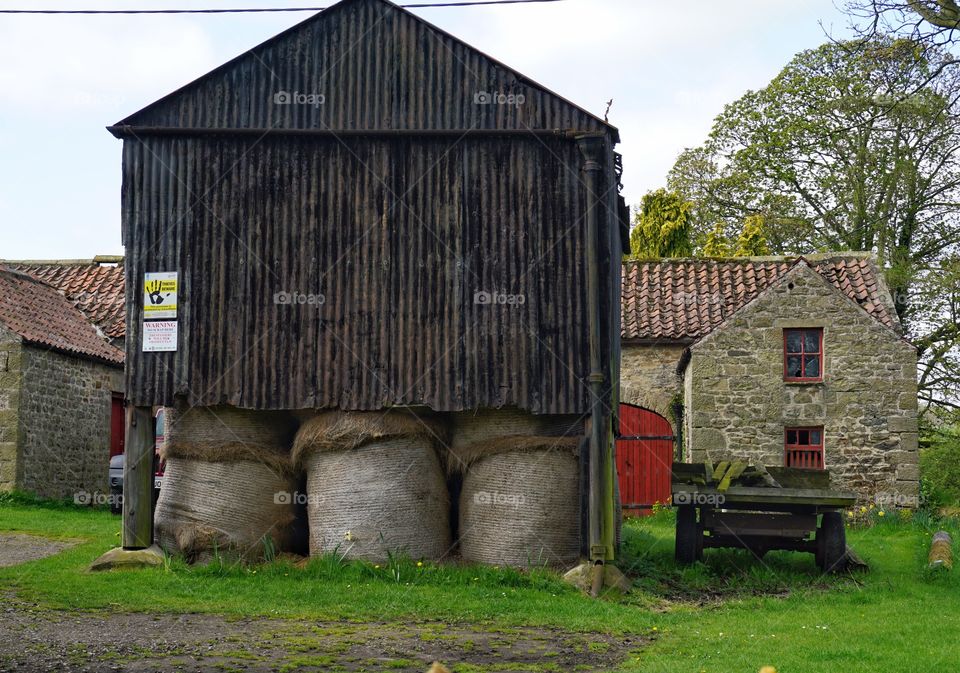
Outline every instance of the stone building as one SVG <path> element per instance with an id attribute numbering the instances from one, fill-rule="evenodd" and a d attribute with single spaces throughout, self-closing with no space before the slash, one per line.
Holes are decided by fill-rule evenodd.
<path id="1" fill-rule="evenodd" d="M 893 301 L 873 258 L 867 254 L 843 253 L 794 258 L 751 258 L 724 260 L 673 260 L 628 262 L 624 267 L 622 386 L 621 402 L 645 408 L 670 420 L 676 439 L 677 457 L 689 461 L 743 458 L 757 464 L 829 469 L 836 485 L 855 490 L 864 497 L 905 505 L 915 504 L 918 491 L 917 350 L 904 339 Z"/>
<path id="2" fill-rule="evenodd" d="M 103 265 L 99 262 L 0 262 L 0 490 L 24 490 L 44 497 L 69 498 L 80 492 L 107 492 L 108 456 L 122 450 L 123 370 L 123 267 Z"/>

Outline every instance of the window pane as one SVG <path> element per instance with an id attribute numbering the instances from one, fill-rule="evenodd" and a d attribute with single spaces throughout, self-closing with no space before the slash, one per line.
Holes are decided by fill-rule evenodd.
<path id="1" fill-rule="evenodd" d="M 797 432 L 794 430 L 787 430 L 787 445 L 795 445 L 797 442 Z"/>
<path id="2" fill-rule="evenodd" d="M 796 330 L 786 330 L 786 349 L 788 353 L 800 353 L 802 340 L 800 331 Z"/>
<path id="3" fill-rule="evenodd" d="M 787 376 L 793 378 L 802 376 L 801 367 L 801 356 L 787 356 Z"/>
<path id="4" fill-rule="evenodd" d="M 820 351 L 819 336 L 819 330 L 805 330 L 803 334 L 804 352 L 811 353 L 816 353 Z"/>
<path id="5" fill-rule="evenodd" d="M 813 445 L 817 445 L 817 446 L 821 444 L 821 430 L 810 430 L 810 444 Z"/>
<path id="6" fill-rule="evenodd" d="M 820 376 L 820 355 L 815 355 L 813 356 L 805 356 L 804 376 L 808 378 L 816 378 Z"/>
<path id="7" fill-rule="evenodd" d="M 798 444 L 804 446 L 809 445 L 809 431 L 805 430 L 798 430 Z"/>

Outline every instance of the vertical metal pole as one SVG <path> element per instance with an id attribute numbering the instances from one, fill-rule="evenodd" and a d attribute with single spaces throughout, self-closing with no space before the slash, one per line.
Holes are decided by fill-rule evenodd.
<path id="1" fill-rule="evenodd" d="M 125 435 L 125 452 L 122 515 L 122 545 L 124 549 L 143 549 L 151 546 L 153 542 L 153 510 L 152 505 L 154 470 L 154 438 L 151 408 L 128 405 L 126 412 Z"/>
<path id="2" fill-rule="evenodd" d="M 599 294 L 601 290 L 598 241 L 600 204 L 597 194 L 599 187 L 599 175 L 602 170 L 603 135 L 592 135 L 577 137 L 578 146 L 584 157 L 583 169 L 587 191 L 586 200 L 586 225 L 587 304 L 589 327 L 589 352 L 590 372 L 588 378 L 591 396 L 590 448 L 589 471 L 589 540 L 591 561 L 602 562 L 607 556 L 604 542 L 603 500 L 605 493 L 602 453 L 607 433 L 603 420 L 602 392 L 604 379 L 601 352 L 601 311 Z"/>

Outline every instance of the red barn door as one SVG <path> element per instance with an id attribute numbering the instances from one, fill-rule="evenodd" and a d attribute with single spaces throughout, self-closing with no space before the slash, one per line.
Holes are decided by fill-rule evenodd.
<path id="1" fill-rule="evenodd" d="M 124 397 L 122 393 L 112 393 L 111 410 L 110 458 L 124 452 L 125 415 L 124 410 Z"/>
<path id="2" fill-rule="evenodd" d="M 628 516 L 640 516 L 649 514 L 654 503 L 669 503 L 671 495 L 671 470 L 673 459 L 673 431 L 667 419 L 649 410 L 621 403 L 619 436 L 616 443 L 616 459 L 621 500 L 624 514 Z"/>

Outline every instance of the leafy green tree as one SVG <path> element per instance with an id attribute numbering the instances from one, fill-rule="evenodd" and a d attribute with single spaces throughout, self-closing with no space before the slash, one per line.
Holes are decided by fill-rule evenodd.
<path id="1" fill-rule="evenodd" d="M 675 193 L 662 189 L 647 193 L 642 199 L 640 211 L 636 214 L 634 227 L 630 236 L 630 255 L 635 258 L 655 258 L 688 256 L 692 254 L 691 234 L 692 220 L 692 204 Z"/>
<path id="2" fill-rule="evenodd" d="M 766 238 L 765 229 L 765 220 L 763 215 L 755 214 L 747 217 L 743 225 L 743 228 L 737 240 L 734 255 L 743 257 L 768 255 L 770 251 Z"/>
<path id="3" fill-rule="evenodd" d="M 731 256 L 731 247 L 724 231 L 723 223 L 718 221 L 715 224 L 713 229 L 707 234 L 703 245 L 700 252 L 704 257 L 727 257 Z"/>
<path id="4" fill-rule="evenodd" d="M 798 54 L 766 88 L 749 92 L 723 109 L 703 146 L 683 152 L 668 177 L 668 187 L 693 203 L 697 227 L 692 235 L 699 245 L 718 227 L 729 241 L 739 239 L 749 216 L 762 212 L 767 247 L 775 254 L 804 253 L 831 250 L 863 250 L 875 252 L 886 273 L 898 314 L 921 353 L 921 399 L 932 389 L 923 387 L 946 377 L 954 393 L 932 396 L 933 404 L 955 405 L 960 387 L 960 370 L 956 366 L 960 329 L 947 298 L 960 294 L 945 270 L 960 254 L 960 111 L 954 97 L 960 88 L 960 71 L 940 68 L 929 50 L 907 40 L 885 39 L 871 42 L 833 43 Z"/>

